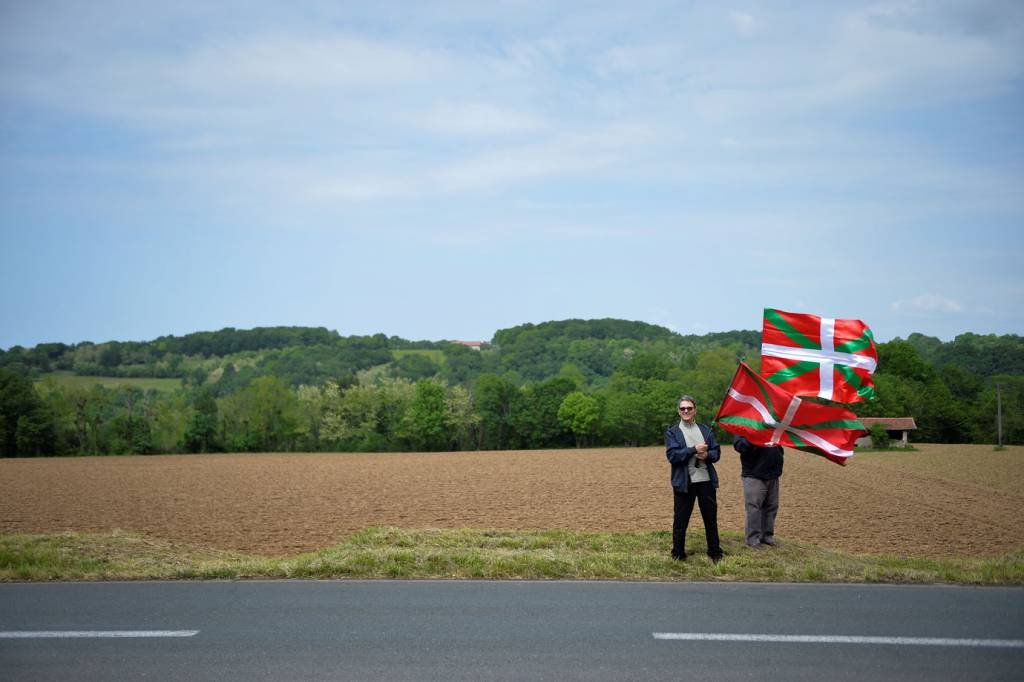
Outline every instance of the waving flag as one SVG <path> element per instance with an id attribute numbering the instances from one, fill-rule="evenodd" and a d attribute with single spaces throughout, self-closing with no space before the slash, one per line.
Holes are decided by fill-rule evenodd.
<path id="1" fill-rule="evenodd" d="M 867 432 L 854 413 L 843 407 L 826 405 L 805 401 L 759 376 L 744 362 L 738 368 L 715 420 L 726 431 L 747 438 L 752 444 L 761 445 L 772 442 L 818 454 L 841 465 L 853 454 L 855 440 Z"/>
<path id="2" fill-rule="evenodd" d="M 771 383 L 779 385 L 795 395 L 814 396 L 838 402 L 848 403 L 875 399 L 875 391 L 871 376 L 877 365 L 878 355 L 871 330 L 862 321 L 818 317 L 814 315 L 793 313 L 765 308 L 763 321 L 761 374 Z"/>

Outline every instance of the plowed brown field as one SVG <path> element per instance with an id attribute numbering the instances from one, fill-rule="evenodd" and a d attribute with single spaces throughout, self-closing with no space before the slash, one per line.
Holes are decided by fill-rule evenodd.
<path id="1" fill-rule="evenodd" d="M 257 454 L 0 460 L 0 533 L 37 533 L 122 529 L 205 546 L 273 555 L 291 554 L 327 546 L 368 525 L 389 525 L 410 528 L 564 529 L 585 531 L 670 529 L 672 501 L 663 447 L 629 449 L 385 454 Z M 1019 517 L 1024 504 L 1024 446 L 994 453 L 991 446 L 918 445 L 919 453 L 858 453 L 845 468 L 799 451 L 787 450 L 776 533 L 781 537 L 852 552 L 938 556 L 999 554 L 1024 548 L 1024 526 Z M 722 529 L 742 531 L 743 517 L 738 455 L 726 445 L 720 463 L 719 516 Z M 701 527 L 696 511 L 691 527 Z"/>

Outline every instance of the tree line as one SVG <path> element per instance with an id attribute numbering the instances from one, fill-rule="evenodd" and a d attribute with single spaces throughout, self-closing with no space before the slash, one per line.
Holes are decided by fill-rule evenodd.
<path id="1" fill-rule="evenodd" d="M 343 337 L 323 329 L 227 330 L 127 344 L 49 344 L 0 352 L 0 452 L 6 456 L 129 454 L 241 451 L 418 451 L 647 445 L 661 442 L 664 428 L 675 419 L 674 402 L 684 392 L 697 397 L 701 421 L 711 421 L 740 358 L 756 366 L 761 334 L 749 330 L 686 337 L 654 325 L 618 320 L 567 320 L 500 330 L 481 352 L 450 342 L 409 341 L 384 335 Z M 879 345 L 878 400 L 853 407 L 860 416 L 913 416 L 920 428 L 911 439 L 924 442 L 994 442 L 997 386 L 1003 405 L 1003 435 L 1005 443 L 1024 443 L 1024 347 L 1019 336 L 981 336 L 968 333 L 947 344 L 918 334 Z M 153 376 L 172 367 L 182 386 L 174 391 L 143 390 L 130 384 L 109 388 L 61 383 L 53 370 L 104 376 Z"/>

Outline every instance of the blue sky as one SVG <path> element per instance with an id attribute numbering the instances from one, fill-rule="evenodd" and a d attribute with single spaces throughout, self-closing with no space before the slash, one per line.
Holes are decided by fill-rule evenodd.
<path id="1" fill-rule="evenodd" d="M 57 341 L 143 340 L 204 330 L 275 325 L 325 326 L 344 335 L 383 333 L 411 339 L 489 339 L 498 328 L 557 319 L 614 317 L 660 324 L 685 334 L 759 328 L 764 306 L 866 321 L 881 341 L 918 331 L 948 340 L 963 332 L 1024 334 L 1024 2 L 959 2 L 284 2 L 98 2 L 2 2 L 0 11 L 0 348 Z"/>

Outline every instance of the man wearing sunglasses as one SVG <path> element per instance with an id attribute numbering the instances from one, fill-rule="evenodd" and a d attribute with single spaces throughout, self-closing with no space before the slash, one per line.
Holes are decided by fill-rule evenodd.
<path id="1" fill-rule="evenodd" d="M 673 539 L 672 558 L 679 560 L 686 560 L 685 542 L 687 526 L 696 500 L 704 524 L 708 555 L 715 564 L 722 559 L 723 554 L 720 544 L 717 523 L 717 497 L 718 477 L 713 464 L 720 459 L 720 448 L 710 427 L 704 424 L 697 424 L 695 400 L 690 395 L 684 395 L 676 403 L 681 422 L 668 428 L 665 437 L 667 458 L 671 465 L 671 481 L 674 497 Z"/>

